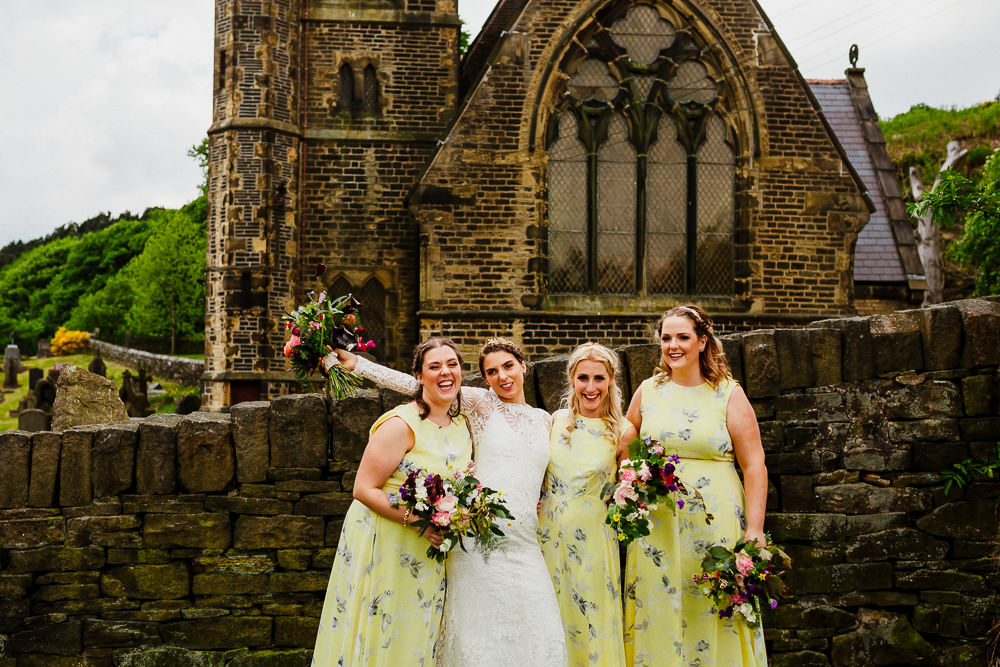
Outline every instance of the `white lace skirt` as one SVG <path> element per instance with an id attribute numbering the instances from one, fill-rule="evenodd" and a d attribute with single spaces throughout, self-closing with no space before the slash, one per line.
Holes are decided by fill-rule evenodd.
<path id="1" fill-rule="evenodd" d="M 447 560 L 447 587 L 443 620 L 437 655 L 438 667 L 465 667 L 472 664 L 481 667 L 506 667 L 513 664 L 555 666 L 566 665 L 568 661 L 560 612 L 552 583 L 537 541 L 532 534 L 530 542 L 510 535 L 503 549 L 492 552 L 485 561 L 477 549 L 452 551 Z"/>

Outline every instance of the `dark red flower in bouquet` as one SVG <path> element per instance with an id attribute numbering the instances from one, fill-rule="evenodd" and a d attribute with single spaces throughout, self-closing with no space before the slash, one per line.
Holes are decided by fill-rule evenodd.
<path id="1" fill-rule="evenodd" d="M 326 266 L 324 262 L 319 262 L 316 266 L 315 273 L 315 277 L 321 277 L 326 270 Z"/>

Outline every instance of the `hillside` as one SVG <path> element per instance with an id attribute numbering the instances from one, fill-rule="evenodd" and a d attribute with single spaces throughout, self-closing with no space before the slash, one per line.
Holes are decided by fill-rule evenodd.
<path id="1" fill-rule="evenodd" d="M 954 139 L 969 150 L 964 169 L 964 174 L 974 177 L 994 148 L 1000 147 L 1000 101 L 992 101 L 964 109 L 938 109 L 923 105 L 915 105 L 908 111 L 880 123 L 891 158 L 896 163 L 904 198 L 911 200 L 908 174 L 910 166 L 919 166 L 926 184 L 931 185 L 944 158 L 947 141 Z"/>

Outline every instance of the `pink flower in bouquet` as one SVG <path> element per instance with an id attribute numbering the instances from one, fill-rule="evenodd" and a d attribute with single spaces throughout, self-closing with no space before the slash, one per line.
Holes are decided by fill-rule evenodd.
<path id="1" fill-rule="evenodd" d="M 318 329 L 322 328 L 322 323 L 318 321 L 313 321 L 309 323 L 309 329 Z"/>
<path id="2" fill-rule="evenodd" d="M 638 497 L 635 491 L 630 485 L 623 483 L 614 491 L 614 502 L 620 506 L 625 506 L 627 500 L 637 500 Z"/>
<path id="3" fill-rule="evenodd" d="M 284 355 L 289 358 L 294 354 L 295 349 L 301 342 L 301 338 L 297 335 L 293 334 L 290 338 L 286 343 L 284 349 Z"/>
<path id="4" fill-rule="evenodd" d="M 735 559 L 737 570 L 746 577 L 753 569 L 753 561 L 751 557 L 744 552 L 737 553 Z"/>
<path id="5" fill-rule="evenodd" d="M 439 498 L 435 503 L 435 508 L 441 512 L 452 513 L 458 502 L 458 498 L 453 495 L 449 495 Z"/>
<path id="6" fill-rule="evenodd" d="M 648 481 L 652 476 L 650 471 L 646 462 L 642 462 L 641 466 L 637 473 L 638 479 L 642 481 Z"/>
<path id="7" fill-rule="evenodd" d="M 746 598 L 742 595 L 738 593 L 735 593 L 729 596 L 730 603 L 737 605 L 746 602 Z"/>
<path id="8" fill-rule="evenodd" d="M 451 518 L 450 513 L 445 511 L 440 511 L 433 514 L 430 519 L 431 523 L 443 527 L 449 525 Z"/>
<path id="9" fill-rule="evenodd" d="M 636 481 L 636 471 L 630 468 L 623 468 L 620 472 L 620 478 L 622 482 L 628 482 L 630 483 Z"/>
<path id="10" fill-rule="evenodd" d="M 650 451 L 654 454 L 658 455 L 662 455 L 664 452 L 662 445 L 658 444 L 654 445 L 653 445 Z"/>

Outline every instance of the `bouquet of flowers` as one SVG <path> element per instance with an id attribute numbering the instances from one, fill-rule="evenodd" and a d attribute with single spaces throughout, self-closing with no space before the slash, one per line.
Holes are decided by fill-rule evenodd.
<path id="1" fill-rule="evenodd" d="M 309 385 L 308 379 L 317 369 L 324 377 L 327 392 L 338 398 L 352 395 L 361 384 L 361 378 L 341 365 L 335 365 L 328 370 L 323 363 L 323 359 L 329 352 L 328 346 L 361 351 L 374 347 L 374 341 L 364 341 L 361 334 L 364 328 L 360 326 L 359 315 L 360 303 L 350 294 L 331 299 L 324 290 L 314 299 L 314 292 L 309 291 L 309 301 L 283 316 L 282 321 L 291 334 L 284 347 L 284 352 L 298 381 L 305 386 Z"/>
<path id="2" fill-rule="evenodd" d="M 712 611 L 722 618 L 731 618 L 735 614 L 739 615 L 750 628 L 760 624 L 762 609 L 766 606 L 771 609 L 775 608 L 786 587 L 779 575 L 791 564 L 785 553 L 765 536 L 766 545 L 760 546 L 757 541 L 738 541 L 732 550 L 718 543 L 710 547 L 701 563 L 702 573 L 692 574 L 692 580 L 706 597 L 710 597 L 714 604 Z"/>
<path id="3" fill-rule="evenodd" d="M 704 507 L 701 495 L 697 490 L 688 490 L 675 472 L 680 457 L 673 455 L 667 455 L 660 444 L 646 435 L 629 444 L 629 457 L 621 462 L 619 469 L 619 482 L 615 484 L 606 484 L 602 493 L 608 506 L 605 522 L 616 530 L 618 540 L 626 544 L 636 539 L 650 534 L 650 511 L 656 509 L 660 500 L 668 500 L 674 513 L 685 505 L 685 501 L 677 496 L 692 496 Z M 706 512 L 706 523 L 711 523 L 712 515 Z"/>
<path id="4" fill-rule="evenodd" d="M 499 492 L 484 486 L 475 478 L 474 463 L 470 461 L 463 470 L 457 470 L 449 477 L 428 473 L 420 469 L 411 470 L 398 492 L 389 499 L 394 507 L 402 506 L 408 508 L 416 519 L 409 522 L 420 529 L 420 534 L 432 527 L 440 531 L 444 537 L 439 547 L 429 546 L 426 555 L 442 563 L 449 552 L 456 544 L 465 550 L 464 538 L 471 538 L 487 552 L 504 534 L 496 524 L 495 520 L 512 518 Z"/>

